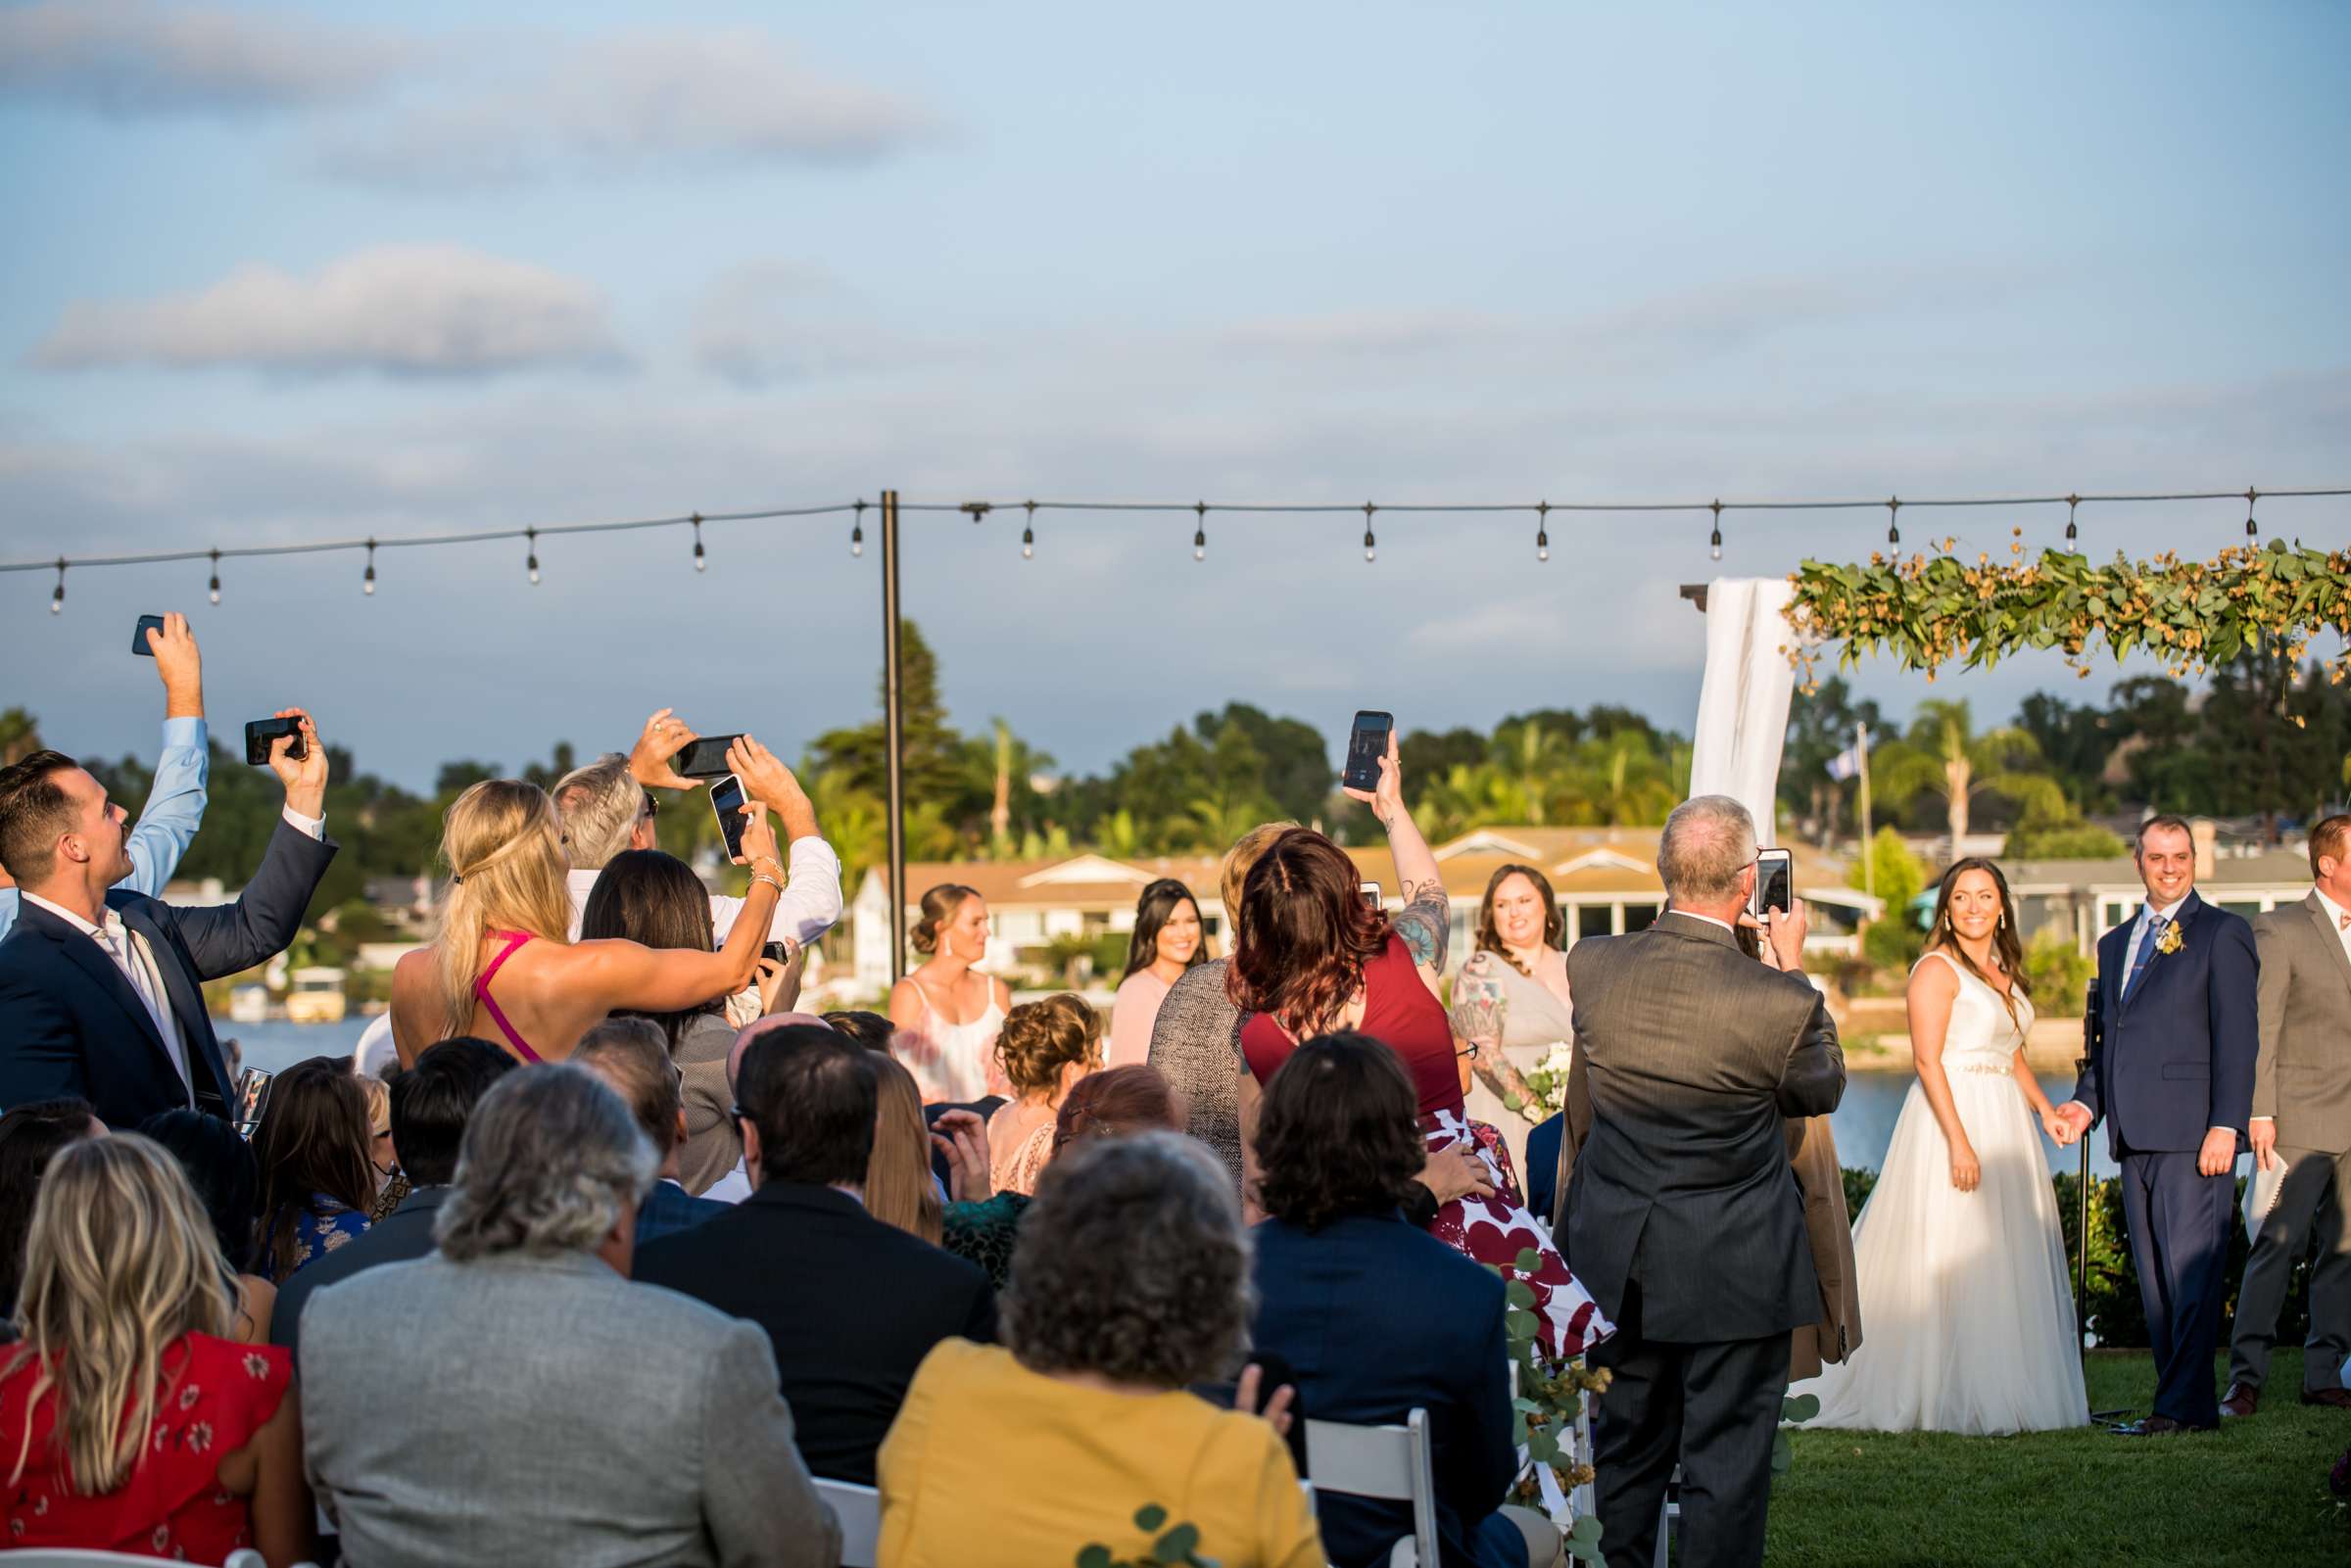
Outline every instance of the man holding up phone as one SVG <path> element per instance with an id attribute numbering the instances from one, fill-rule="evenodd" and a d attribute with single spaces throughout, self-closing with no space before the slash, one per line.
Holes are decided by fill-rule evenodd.
<path id="1" fill-rule="evenodd" d="M 200 650 L 184 614 L 163 615 L 160 630 L 142 625 L 141 636 L 165 689 L 166 706 L 162 740 L 147 798 L 126 845 L 133 869 L 120 886 L 150 896 L 160 896 L 200 827 L 207 801 L 209 739 L 204 705 Z M 20 916 L 20 897 L 13 879 L 0 870 L 0 939 L 5 937 Z"/>
<path id="2" fill-rule="evenodd" d="M 336 846 L 322 834 L 327 759 L 308 714 L 289 708 L 278 716 L 299 719 L 304 755 L 293 760 L 294 736 L 274 741 L 268 763 L 286 788 L 283 818 L 263 860 L 234 905 L 181 910 L 120 885 L 133 874 L 126 814 L 73 759 L 45 749 L 0 771 L 0 859 L 23 894 L 21 921 L 0 947 L 0 1106 L 72 1095 L 88 1099 L 109 1125 L 130 1126 L 159 1111 L 188 1107 L 226 1117 L 232 1086 L 201 994 L 201 982 L 251 969 L 289 946 Z"/>

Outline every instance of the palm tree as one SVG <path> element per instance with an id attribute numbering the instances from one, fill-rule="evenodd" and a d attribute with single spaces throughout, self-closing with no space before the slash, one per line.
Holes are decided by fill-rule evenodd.
<path id="1" fill-rule="evenodd" d="M 2036 781 L 2017 766 L 2039 757 L 2038 745 L 2026 731 L 2005 726 L 1975 736 L 1967 701 L 1922 701 L 1906 736 L 1876 748 L 1872 761 L 1875 784 L 1890 801 L 1906 801 L 1925 791 L 1943 798 L 1953 858 L 1969 830 L 1972 805 L 1977 795 L 1990 790 L 2016 797 L 2033 791 Z"/>

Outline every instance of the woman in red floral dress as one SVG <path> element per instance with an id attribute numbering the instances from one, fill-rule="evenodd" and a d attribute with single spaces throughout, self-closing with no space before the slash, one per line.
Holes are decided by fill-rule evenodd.
<path id="1" fill-rule="evenodd" d="M 0 1508 L 7 1520 L 0 1549 L 78 1546 L 219 1565 L 236 1548 L 255 1545 L 273 1568 L 289 1568 L 312 1548 L 312 1502 L 302 1469 L 298 1402 L 289 1396 L 292 1360 L 283 1349 L 230 1341 L 237 1277 L 219 1252 L 208 1219 L 173 1158 L 143 1136 L 124 1134 L 83 1141 L 57 1155 L 35 1203 L 17 1312 L 22 1342 L 0 1353 L 0 1433 L 13 1439 L 0 1453 Z"/>

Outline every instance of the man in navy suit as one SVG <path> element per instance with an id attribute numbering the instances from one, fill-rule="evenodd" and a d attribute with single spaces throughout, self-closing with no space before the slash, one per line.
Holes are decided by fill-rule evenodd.
<path id="1" fill-rule="evenodd" d="M 2234 1209 L 2234 1163 L 2248 1132 L 2258 1046 L 2257 955 L 2251 926 L 2242 918 L 2202 902 L 2193 891 L 2195 849 L 2187 822 L 2161 815 L 2141 825 L 2135 855 L 2148 897 L 2137 919 L 2105 934 L 2098 944 L 2098 982 L 2086 1022 L 2088 1059 L 2070 1103 L 2059 1111 L 2069 1144 L 2104 1118 L 2123 1184 L 2126 1221 L 2159 1377 L 2152 1414 L 2113 1430 L 2127 1436 L 2158 1436 L 2218 1427 L 2214 1361 L 2227 1287 L 2226 1263 Z"/>
<path id="2" fill-rule="evenodd" d="M 88 772 L 56 751 L 40 751 L 0 772 L 0 861 L 23 892 L 20 921 L 0 947 L 0 1107 L 64 1096 L 87 1098 L 110 1125 L 129 1126 L 164 1109 L 189 1108 L 226 1117 L 232 1088 L 200 990 L 202 982 L 251 969 L 287 948 L 337 847 L 322 834 L 327 759 L 308 714 L 286 709 L 278 716 L 299 718 L 303 755 L 292 758 L 293 736 L 274 741 L 268 763 L 286 788 L 284 812 L 262 863 L 235 904 L 183 910 L 116 886 L 134 870 L 126 846 L 127 815 Z"/>

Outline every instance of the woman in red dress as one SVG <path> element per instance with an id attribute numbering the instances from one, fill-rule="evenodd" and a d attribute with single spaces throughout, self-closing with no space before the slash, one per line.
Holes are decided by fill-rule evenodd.
<path id="1" fill-rule="evenodd" d="M 312 1502 L 302 1469 L 302 1442 L 288 1351 L 230 1341 L 237 1281 L 184 1174 L 162 1147 L 133 1133 L 75 1143 L 56 1156 L 35 1203 L 17 1312 L 22 1342 L 0 1354 L 0 1433 L 10 1437 L 0 1500 L 7 1527 L 0 1548 L 88 1547 L 218 1565 L 239 1547 L 256 1546 L 272 1568 L 289 1568 L 312 1549 Z"/>
<path id="2" fill-rule="evenodd" d="M 1423 1137 L 1430 1152 L 1463 1145 L 1486 1166 L 1495 1191 L 1447 1202 L 1429 1227 L 1429 1234 L 1533 1289 L 1544 1354 L 1559 1358 L 1576 1356 L 1613 1331 L 1524 1208 L 1506 1148 L 1492 1128 L 1472 1125 L 1463 1115 L 1468 1057 L 1456 1041 L 1437 991 L 1451 911 L 1437 863 L 1402 801 L 1398 748 L 1392 734 L 1375 792 L 1346 791 L 1370 806 L 1387 832 L 1407 908 L 1393 920 L 1362 899 L 1357 866 L 1335 843 L 1312 830 L 1293 829 L 1274 840 L 1244 882 L 1226 989 L 1243 1013 L 1241 1089 L 1245 1185 L 1254 1193 L 1253 1128 L 1257 1092 L 1301 1041 L 1337 1030 L 1361 1031 L 1393 1049 L 1415 1088 Z M 1515 1260 L 1529 1249 L 1540 1255 L 1536 1270 L 1519 1271 Z"/>

